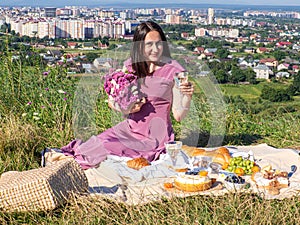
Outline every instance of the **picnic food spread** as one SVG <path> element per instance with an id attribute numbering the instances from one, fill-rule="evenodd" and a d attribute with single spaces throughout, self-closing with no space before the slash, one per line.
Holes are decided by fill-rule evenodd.
<path id="1" fill-rule="evenodd" d="M 230 153 L 226 147 L 221 147 L 211 150 L 205 150 L 200 148 L 184 145 L 182 147 L 182 151 L 186 153 L 189 157 L 191 159 L 187 169 L 180 171 L 177 170 L 177 175 L 172 182 L 168 182 L 164 184 L 165 189 L 174 188 L 181 191 L 192 192 L 204 191 L 210 189 L 213 184 L 212 171 L 218 175 L 214 174 L 222 183 L 226 189 L 241 190 L 250 185 L 245 180 L 246 175 L 256 186 L 256 187 L 262 190 L 267 190 L 270 195 L 278 195 L 281 188 L 289 187 L 289 180 L 287 171 L 273 170 L 271 164 L 261 169 L 257 163 L 246 154 L 244 155 L 237 155 Z M 217 165 L 219 165 L 215 171 L 213 171 Z"/>
<path id="2" fill-rule="evenodd" d="M 300 161 L 299 151 L 294 149 L 277 149 L 266 144 L 261 144 L 253 146 L 225 146 L 227 147 L 201 149 L 196 147 L 184 146 L 176 156 L 174 162 L 168 153 L 164 154 L 157 161 L 149 162 L 143 158 L 138 158 L 134 159 L 126 157 L 125 158 L 113 156 L 108 157 L 98 168 L 83 170 L 88 180 L 89 191 L 91 195 L 100 195 L 131 204 L 137 204 L 146 203 L 150 201 L 156 200 L 162 196 L 169 197 L 184 197 L 196 195 L 212 195 L 217 196 L 232 192 L 240 191 L 249 193 L 256 193 L 265 199 L 281 199 L 288 198 L 299 195 L 300 187 L 300 174 L 297 168 Z M 51 154 L 42 165 L 48 166 L 49 171 L 54 166 L 69 159 L 54 156 Z M 230 157 L 228 164 L 224 163 L 224 168 L 221 164 L 214 161 L 213 157 L 207 155 L 226 154 L 228 149 Z M 9 171 L 1 176 L 4 185 L 6 185 L 7 179 L 11 179 L 15 177 Z M 5 199 L 11 199 L 12 195 L 10 194 L 3 194 L 5 202 L 0 200 L 0 208 L 4 206 L 8 203 Z M 24 189 L 15 189 L 19 196 L 24 196 Z M 39 191 L 38 196 L 41 203 L 45 200 L 40 199 L 41 194 Z M 31 207 L 32 198 L 29 198 L 29 203 Z M 59 174 L 69 176 L 67 172 Z M 38 186 L 40 191 L 45 189 Z M 204 151 L 210 152 L 203 155 Z M 54 190 L 59 190 L 55 185 Z M 7 209 L 12 209 L 11 205 Z M 185 152 L 183 148 L 188 149 Z M 6 191 L 5 187 L 2 191 Z"/>
<path id="3" fill-rule="evenodd" d="M 289 185 L 288 173 L 286 171 L 282 171 L 273 169 L 271 165 L 261 168 L 261 172 L 254 173 L 251 177 L 252 179 L 256 184 L 258 188 L 267 190 L 270 194 L 279 194 L 280 189 L 283 188 L 287 188 Z"/>

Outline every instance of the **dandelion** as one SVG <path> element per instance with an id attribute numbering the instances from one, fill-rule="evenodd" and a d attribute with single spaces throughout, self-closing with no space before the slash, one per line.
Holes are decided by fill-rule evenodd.
<path id="1" fill-rule="evenodd" d="M 62 90 L 58 90 L 58 93 L 63 94 L 67 93 L 66 92 Z"/>

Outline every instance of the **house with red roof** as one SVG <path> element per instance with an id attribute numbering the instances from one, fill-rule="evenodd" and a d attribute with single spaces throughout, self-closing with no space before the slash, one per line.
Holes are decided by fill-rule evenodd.
<path id="1" fill-rule="evenodd" d="M 214 54 L 211 52 L 205 52 L 201 54 L 198 58 L 202 60 L 203 59 L 213 59 L 214 58 Z"/>
<path id="2" fill-rule="evenodd" d="M 182 32 L 181 35 L 181 37 L 185 39 L 189 38 L 189 33 L 185 32 Z"/>
<path id="3" fill-rule="evenodd" d="M 270 42 L 275 42 L 279 39 L 274 37 L 274 38 L 269 37 L 268 39 L 267 37 L 267 41 Z"/>
<path id="4" fill-rule="evenodd" d="M 256 49 L 257 54 L 258 53 L 262 53 L 260 54 L 265 53 L 270 51 L 265 47 L 260 47 Z"/>
<path id="5" fill-rule="evenodd" d="M 269 67 L 276 68 L 277 68 L 278 64 L 278 61 L 274 58 L 263 58 L 265 59 L 261 59 L 259 62 L 259 64 L 263 64 Z"/>
<path id="6" fill-rule="evenodd" d="M 293 65 L 292 68 L 293 72 L 298 73 L 300 68 L 299 65 Z"/>
<path id="7" fill-rule="evenodd" d="M 77 43 L 75 42 L 67 42 L 67 47 L 70 48 L 74 49 L 77 45 Z"/>
<path id="8" fill-rule="evenodd" d="M 282 63 L 278 65 L 277 68 L 278 71 L 286 69 L 287 71 L 289 69 L 290 65 L 291 64 L 286 63 Z"/>
<path id="9" fill-rule="evenodd" d="M 292 43 L 287 41 L 280 41 L 282 42 L 278 42 L 277 41 L 276 46 L 282 48 L 286 48 L 290 46 L 291 44 L 292 46 Z"/>
<path id="10" fill-rule="evenodd" d="M 203 53 L 205 49 L 202 47 L 195 47 L 194 50 L 194 52 L 198 54 L 202 54 Z"/>

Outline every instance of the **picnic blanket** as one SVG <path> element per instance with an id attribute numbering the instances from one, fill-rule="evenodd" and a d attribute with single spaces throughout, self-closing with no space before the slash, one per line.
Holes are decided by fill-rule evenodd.
<path id="1" fill-rule="evenodd" d="M 130 204 L 143 204 L 152 201 L 158 200 L 164 197 L 170 198 L 175 197 L 184 197 L 194 195 L 210 195 L 214 196 L 223 195 L 229 192 L 216 177 L 217 180 L 214 184 L 211 189 L 199 192 L 184 192 L 179 190 L 165 189 L 163 185 L 166 182 L 172 182 L 177 173 L 170 166 L 171 162 L 167 155 L 162 155 L 160 159 L 154 162 L 150 165 L 139 170 L 135 170 L 127 167 L 126 162 L 129 158 L 113 156 L 109 157 L 96 168 L 92 168 L 85 171 L 89 184 L 89 191 L 92 196 L 110 198 Z M 257 164 L 262 167 L 266 165 L 272 165 L 272 167 L 280 170 L 289 172 L 291 169 L 291 165 L 295 165 L 299 167 L 300 163 L 299 151 L 292 149 L 281 149 L 275 148 L 266 144 L 260 144 L 251 146 L 226 146 L 230 152 L 251 152 Z M 256 193 L 267 199 L 283 199 L 298 195 L 300 188 L 300 168 L 290 178 L 290 184 L 288 188 L 282 188 L 279 195 L 272 195 L 265 191 L 257 188 L 255 184 L 251 179 L 251 176 L 245 176 L 246 181 L 251 185 L 249 189 L 244 189 L 243 191 Z M 184 156 L 178 156 L 183 159 Z M 183 162 L 179 160 L 179 164 Z"/>

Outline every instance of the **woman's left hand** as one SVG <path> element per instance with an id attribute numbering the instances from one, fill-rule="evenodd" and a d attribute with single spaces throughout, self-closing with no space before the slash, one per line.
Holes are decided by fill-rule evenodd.
<path id="1" fill-rule="evenodd" d="M 193 93 L 194 93 L 194 89 L 192 83 L 190 82 L 183 82 L 185 83 L 181 83 L 179 87 L 180 91 L 183 95 L 188 95 L 186 96 L 192 97 Z"/>

